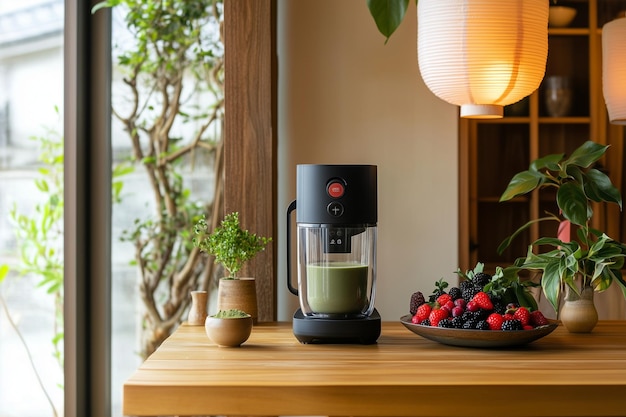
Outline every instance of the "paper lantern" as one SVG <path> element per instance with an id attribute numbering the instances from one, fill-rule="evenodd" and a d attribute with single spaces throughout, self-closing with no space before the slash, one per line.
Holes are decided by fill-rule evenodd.
<path id="1" fill-rule="evenodd" d="M 514 103 L 529 95 L 538 88 L 545 73 L 548 45 L 548 0 L 418 0 L 418 59 L 420 72 L 428 88 L 438 97 L 450 103 L 461 106 L 461 117 L 496 118 L 503 116 L 503 106 Z"/>
<path id="2" fill-rule="evenodd" d="M 619 18 L 604 25 L 602 32 L 602 54 L 603 92 L 609 115 L 610 122 L 616 124 L 626 124 L 626 18 Z"/>

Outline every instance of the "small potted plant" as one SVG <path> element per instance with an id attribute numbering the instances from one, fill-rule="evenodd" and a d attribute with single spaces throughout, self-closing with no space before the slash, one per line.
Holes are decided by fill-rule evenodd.
<path id="1" fill-rule="evenodd" d="M 605 233 L 590 226 L 593 215 L 592 203 L 615 203 L 622 207 L 622 199 L 619 191 L 612 183 L 608 176 L 592 166 L 606 151 L 608 147 L 588 140 L 567 157 L 562 154 L 548 155 L 531 163 L 529 169 L 514 175 L 499 201 L 505 201 L 533 191 L 551 188 L 556 191 L 556 203 L 559 213 L 550 213 L 545 217 L 529 221 L 501 243 L 497 251 L 501 254 L 514 238 L 534 223 L 546 221 L 559 221 L 558 235 L 539 238 L 531 244 L 525 257 L 518 258 L 509 269 L 541 271 L 541 287 L 546 297 L 570 332 L 591 332 L 597 321 L 597 313 L 593 304 L 593 292 L 604 291 L 616 281 L 626 298 L 626 283 L 621 273 L 626 255 L 626 245 L 611 238 Z M 586 323 L 572 322 L 570 318 L 578 318 L 581 311 L 588 311 L 590 316 Z M 564 303 L 560 309 L 561 290 L 565 292 Z M 568 239 L 570 227 L 575 238 Z"/>
<path id="2" fill-rule="evenodd" d="M 208 316 L 205 322 L 205 330 L 209 339 L 219 346 L 232 347 L 238 347 L 248 339 L 252 330 L 253 321 L 251 315 L 243 311 L 236 309 L 231 309 L 227 310 L 220 310 L 214 315 Z"/>
<path id="3" fill-rule="evenodd" d="M 255 322 L 257 318 L 256 287 L 254 278 L 243 278 L 238 276 L 239 272 L 246 262 L 256 256 L 259 252 L 264 250 L 271 238 L 261 237 L 240 227 L 239 212 L 232 212 L 226 216 L 219 226 L 211 233 L 209 233 L 208 225 L 204 217 L 197 222 L 194 228 L 194 245 L 202 251 L 214 256 L 216 263 L 220 264 L 227 270 L 229 275 L 219 280 L 218 293 L 218 310 L 224 310 L 237 309 L 242 310 L 251 315 Z"/>

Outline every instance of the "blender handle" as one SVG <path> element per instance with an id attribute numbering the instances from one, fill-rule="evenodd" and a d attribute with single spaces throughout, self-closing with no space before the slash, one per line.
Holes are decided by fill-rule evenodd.
<path id="1" fill-rule="evenodd" d="M 297 296 L 298 294 L 298 289 L 292 285 L 291 274 L 291 214 L 296 208 L 296 200 L 293 200 L 290 204 L 287 210 L 287 217 L 286 215 L 287 223 L 286 227 L 287 235 L 286 251 L 287 257 L 287 284 L 289 291 L 293 294 Z"/>

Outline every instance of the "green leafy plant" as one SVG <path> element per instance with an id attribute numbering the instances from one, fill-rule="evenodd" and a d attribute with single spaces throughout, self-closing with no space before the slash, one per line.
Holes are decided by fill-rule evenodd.
<path id="1" fill-rule="evenodd" d="M 201 218 L 196 224 L 194 228 L 195 236 L 193 240 L 194 245 L 201 250 L 215 256 L 215 261 L 223 265 L 225 269 L 229 272 L 230 278 L 236 279 L 238 273 L 245 263 L 252 258 L 259 252 L 265 249 L 265 247 L 271 240 L 271 238 L 262 237 L 241 228 L 240 225 L 238 212 L 234 212 L 225 216 L 220 226 L 216 227 L 213 232 L 209 234 L 209 228 L 205 219 Z"/>
<path id="2" fill-rule="evenodd" d="M 553 307 L 558 313 L 560 292 L 564 284 L 579 294 L 584 287 L 591 287 L 596 291 L 603 291 L 610 287 L 613 282 L 617 282 L 626 298 L 626 282 L 623 278 L 621 272 L 626 254 L 626 245 L 611 238 L 605 233 L 590 226 L 593 215 L 592 203 L 614 203 L 622 208 L 622 199 L 619 191 L 612 183 L 608 176 L 593 166 L 604 154 L 609 147 L 588 140 L 572 152 L 569 158 L 562 154 L 552 154 L 533 161 L 528 170 L 516 174 L 511 180 L 499 201 L 506 201 L 536 190 L 552 189 L 556 191 L 556 204 L 559 213 L 547 213 L 547 216 L 529 221 L 504 240 L 498 248 L 498 252 L 502 253 L 515 237 L 535 223 L 547 221 L 556 221 L 563 227 L 570 227 L 576 231 L 576 240 L 564 241 L 557 236 L 540 237 L 530 245 L 526 256 L 517 259 L 513 266 L 507 268 L 509 273 L 521 270 L 542 271 L 541 286 L 546 297 Z M 544 252 L 540 251 L 547 246 L 552 249 Z"/>

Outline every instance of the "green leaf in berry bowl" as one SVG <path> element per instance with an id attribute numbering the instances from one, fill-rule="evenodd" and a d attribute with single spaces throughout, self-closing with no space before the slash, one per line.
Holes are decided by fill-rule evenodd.
<path id="1" fill-rule="evenodd" d="M 555 330 L 559 326 L 557 321 L 549 320 L 549 324 L 529 330 L 507 331 L 463 329 L 456 329 L 428 326 L 411 323 L 412 315 L 404 315 L 400 320 L 405 327 L 412 332 L 422 337 L 439 343 L 453 346 L 483 348 L 501 348 L 525 345 L 546 336 Z"/>

